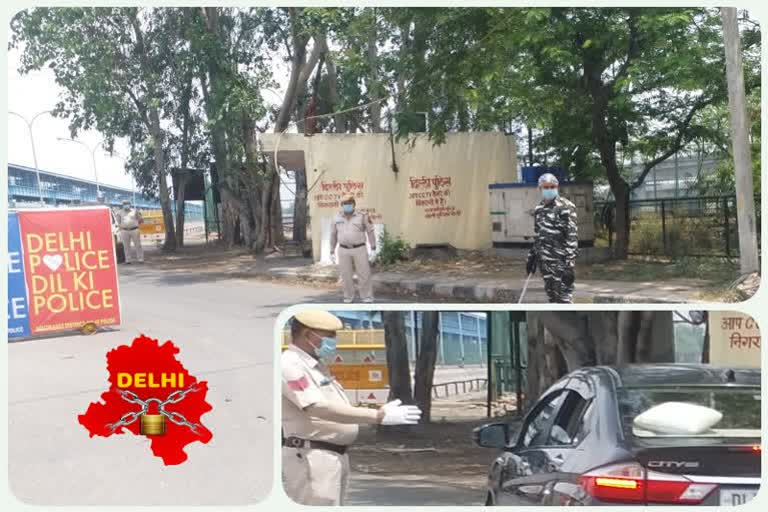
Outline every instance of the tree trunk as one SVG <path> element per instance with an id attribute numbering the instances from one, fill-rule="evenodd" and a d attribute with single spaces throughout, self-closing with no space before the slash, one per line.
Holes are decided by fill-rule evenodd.
<path id="1" fill-rule="evenodd" d="M 240 224 L 240 201 L 234 195 L 226 184 L 221 183 L 219 187 L 221 201 L 220 206 L 221 239 L 227 247 L 232 247 L 238 243 L 239 237 L 237 231 Z"/>
<path id="2" fill-rule="evenodd" d="M 247 247 L 257 252 L 261 252 L 265 246 L 265 233 L 264 224 L 267 220 L 262 215 L 263 188 L 269 184 L 264 182 L 272 175 L 264 169 L 269 169 L 268 164 L 257 145 L 255 123 L 249 114 L 242 112 L 241 129 L 245 143 L 245 163 L 246 169 L 244 179 L 245 185 L 250 194 L 246 205 L 241 205 L 240 211 L 241 223 L 241 229 L 245 235 Z"/>
<path id="3" fill-rule="evenodd" d="M 230 177 L 230 166 L 226 135 L 226 127 L 220 122 L 214 122 L 210 128 L 211 140 L 213 155 L 219 180 L 218 186 L 221 199 L 221 230 L 220 237 L 228 247 L 232 247 L 237 241 L 237 230 L 239 215 L 239 201 L 235 201 L 235 194 L 228 184 Z M 225 88 L 223 83 L 225 79 L 222 75 L 227 72 L 220 61 L 212 57 L 206 61 L 208 77 L 202 71 L 200 77 L 206 109 L 207 119 L 212 120 L 217 120 L 221 106 L 220 102 Z M 205 29 L 212 38 L 219 40 L 219 13 L 217 7 L 201 7 L 201 12 L 205 22 Z"/>
<path id="4" fill-rule="evenodd" d="M 439 321 L 439 312 L 433 311 L 426 311 L 422 313 L 422 329 L 419 356 L 416 362 L 414 381 L 414 400 L 422 412 L 421 423 L 430 423 L 431 415 L 431 401 L 434 371 L 438 353 L 439 335 L 438 329 Z"/>
<path id="5" fill-rule="evenodd" d="M 306 169 L 298 169 L 294 171 L 295 181 L 295 190 L 293 220 L 293 240 L 299 242 L 304 242 L 307 238 L 307 224 L 308 216 L 307 197 L 308 191 L 306 173 Z"/>
<path id="6" fill-rule="evenodd" d="M 297 97 L 303 94 L 308 80 L 322 53 L 328 52 L 324 37 L 315 36 L 313 49 L 308 59 L 306 57 L 306 46 L 310 39 L 303 34 L 299 25 L 297 8 L 292 7 L 288 9 L 291 16 L 291 25 L 293 44 L 293 58 L 291 62 L 291 72 L 279 113 L 276 120 L 274 133 L 282 133 L 290 125 L 290 116 L 294 109 Z"/>
<path id="7" fill-rule="evenodd" d="M 290 116 L 296 106 L 297 98 L 304 94 L 307 82 L 321 55 L 327 53 L 328 49 L 324 36 L 318 35 L 313 36 L 314 44 L 311 54 L 306 59 L 306 47 L 310 39 L 300 29 L 298 17 L 300 11 L 292 7 L 288 9 L 291 19 L 291 28 L 293 48 L 290 77 L 276 121 L 273 133 L 282 133 L 287 129 L 290 123 Z M 274 176 L 270 177 L 271 184 L 267 198 L 267 208 L 264 213 L 269 217 L 266 228 L 268 231 L 268 245 L 273 245 L 284 240 L 284 236 L 282 224 L 282 213 L 280 200 L 279 169 L 274 169 Z"/>
<path id="8" fill-rule="evenodd" d="M 608 124 L 608 106 L 611 99 L 611 88 L 602 82 L 602 73 L 604 64 L 594 57 L 589 57 L 585 55 L 583 60 L 586 88 L 592 99 L 591 112 L 592 137 L 598 149 L 602 164 L 606 171 L 608 181 L 616 202 L 616 241 L 613 251 L 613 257 L 619 259 L 626 259 L 629 245 L 629 206 L 630 188 L 626 181 L 621 177 L 617 159 L 616 145 L 619 138 L 613 133 Z"/>
<path id="9" fill-rule="evenodd" d="M 182 133 L 181 156 L 181 173 L 178 179 L 178 190 L 175 191 L 176 207 L 176 237 L 177 247 L 184 247 L 184 241 L 185 207 L 184 206 L 186 185 L 188 180 L 186 172 L 189 160 L 189 150 L 190 114 L 190 104 L 192 92 L 192 73 L 187 73 L 184 84 L 181 101 L 182 111 Z"/>
<path id="10" fill-rule="evenodd" d="M 529 404 L 533 402 L 556 380 L 579 367 L 597 365 L 620 365 L 638 363 L 662 363 L 675 361 L 674 329 L 671 311 L 622 311 L 568 312 L 539 311 L 527 313 L 528 329 L 528 388 Z"/>
<path id="11" fill-rule="evenodd" d="M 531 312 L 527 314 L 528 320 L 528 335 L 527 340 L 528 348 L 527 389 L 525 395 L 525 411 L 527 411 L 546 390 L 564 374 L 564 370 L 557 365 L 561 358 L 558 353 L 559 349 L 553 341 L 551 336 L 547 334 L 538 312 Z"/>
<path id="12" fill-rule="evenodd" d="M 335 112 L 338 110 L 339 102 L 337 87 L 337 76 L 336 67 L 334 62 L 329 55 L 326 58 L 326 67 L 328 75 L 327 83 L 329 88 L 328 92 L 329 102 L 331 106 L 331 110 Z M 334 133 L 346 133 L 347 129 L 346 127 L 345 114 L 337 114 L 333 116 L 334 128 Z"/>
<path id="13" fill-rule="evenodd" d="M 372 21 L 371 28 L 368 35 L 367 48 L 367 56 L 369 68 L 369 75 L 368 86 L 370 101 L 374 101 L 380 97 L 382 93 L 378 78 L 377 29 L 377 19 L 376 6 L 372 8 Z M 378 102 L 370 106 L 371 124 L 371 131 L 374 133 L 380 133 L 383 131 L 381 127 L 381 103 Z"/>
<path id="14" fill-rule="evenodd" d="M 411 385 L 411 376 L 408 356 L 407 341 L 405 332 L 404 313 L 397 311 L 387 311 L 382 313 L 385 335 L 386 352 L 390 386 L 389 400 L 399 399 L 406 404 L 413 403 L 413 397 Z"/>
<path id="15" fill-rule="evenodd" d="M 737 217 L 741 274 L 748 274 L 759 271 L 752 165 L 751 153 L 749 141 L 750 123 L 747 115 L 739 30 L 737 20 L 737 8 L 724 6 L 721 10 L 725 50 L 731 133 L 735 174 L 737 201 Z"/>
<path id="16" fill-rule="evenodd" d="M 176 247 L 176 240 L 172 210 L 169 189 L 167 184 L 165 168 L 165 151 L 163 145 L 164 141 L 163 134 L 160 124 L 159 111 L 155 108 L 150 109 L 150 119 L 152 127 L 151 135 L 153 140 L 155 176 L 158 180 L 160 200 L 163 216 L 165 228 L 165 240 L 163 246 L 163 250 L 168 251 L 175 251 Z"/>
<path id="17" fill-rule="evenodd" d="M 613 193 L 615 198 L 615 232 L 616 236 L 613 248 L 613 257 L 619 259 L 625 259 L 628 257 L 630 238 L 630 230 L 631 222 L 629 200 L 630 202 L 630 192 L 628 184 L 618 176 L 618 170 L 615 171 L 619 183 L 611 187 Z"/>
<path id="18" fill-rule="evenodd" d="M 282 211 L 280 195 L 280 181 L 276 173 L 271 176 L 270 201 L 270 207 L 269 211 L 271 232 L 270 248 L 285 241 L 285 237 L 282 220 Z"/>

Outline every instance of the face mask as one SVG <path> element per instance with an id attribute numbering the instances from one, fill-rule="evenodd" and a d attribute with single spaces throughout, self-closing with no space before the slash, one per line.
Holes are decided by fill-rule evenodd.
<path id="1" fill-rule="evenodd" d="M 317 336 L 320 338 L 321 342 L 320 346 L 314 346 L 315 355 L 320 359 L 327 360 L 331 358 L 335 355 L 337 350 L 336 347 L 337 343 L 335 338 L 331 337 L 321 337 Z"/>
<path id="2" fill-rule="evenodd" d="M 343 207 L 343 211 L 348 214 L 353 212 L 355 208 L 355 206 L 351 204 L 344 204 Z"/>
<path id="3" fill-rule="evenodd" d="M 555 199 L 558 195 L 558 189 L 542 189 L 541 193 L 542 193 L 543 198 L 546 200 L 551 200 Z"/>

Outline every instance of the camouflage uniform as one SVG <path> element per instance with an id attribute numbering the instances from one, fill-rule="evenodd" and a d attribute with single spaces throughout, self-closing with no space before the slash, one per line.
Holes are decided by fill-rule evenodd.
<path id="1" fill-rule="evenodd" d="M 535 208 L 534 219 L 535 240 L 530 252 L 536 257 L 545 285 L 545 290 L 551 303 L 571 303 L 574 286 L 563 283 L 562 278 L 568 267 L 573 268 L 578 252 L 577 214 L 575 204 L 558 195 L 553 201 L 543 201 Z"/>

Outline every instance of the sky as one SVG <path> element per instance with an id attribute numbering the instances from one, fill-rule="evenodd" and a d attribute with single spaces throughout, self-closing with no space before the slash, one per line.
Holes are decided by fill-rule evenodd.
<path id="1" fill-rule="evenodd" d="M 68 119 L 54 118 L 48 114 L 42 114 L 32 124 L 39 169 L 94 181 L 97 172 L 99 183 L 131 189 L 133 185 L 131 176 L 124 171 L 124 162 L 118 155 L 127 158 L 129 152 L 127 142 L 119 140 L 115 146 L 115 156 L 111 156 L 100 147 L 95 150 L 96 174 L 94 170 L 91 150 L 104 140 L 98 132 L 92 130 L 79 133 L 76 139 L 86 144 L 88 148 L 73 142 L 56 140 L 60 138 L 71 138 Z M 8 110 L 19 114 L 30 120 L 37 114 L 54 108 L 63 90 L 55 82 L 54 73 L 48 68 L 22 75 L 18 71 L 20 52 L 12 49 L 8 54 Z M 25 122 L 16 115 L 7 114 L 8 132 L 8 163 L 34 167 L 34 160 L 29 131 Z M 271 93 L 264 93 L 264 98 L 267 103 L 279 104 L 283 90 L 281 86 Z M 280 63 L 275 66 L 277 74 L 286 74 L 288 67 Z"/>
<path id="2" fill-rule="evenodd" d="M 94 181 L 95 177 L 90 149 L 76 143 L 56 140 L 58 138 L 71 138 L 67 119 L 55 118 L 49 114 L 42 114 L 32 124 L 39 169 Z M 53 72 L 48 68 L 25 75 L 18 74 L 19 51 L 13 50 L 8 53 L 8 110 L 18 113 L 30 120 L 38 113 L 53 109 L 59 99 L 60 89 L 55 81 Z M 25 122 L 15 115 L 7 114 L 8 138 L 8 163 L 34 167 L 34 161 L 29 131 Z M 132 180 L 124 170 L 124 163 L 118 156 L 111 156 L 99 147 L 95 153 L 96 168 L 100 183 L 132 189 Z M 78 139 L 92 149 L 103 140 L 98 132 L 89 131 L 78 134 Z M 116 144 L 115 152 L 125 157 L 128 153 L 127 144 L 121 141 Z"/>

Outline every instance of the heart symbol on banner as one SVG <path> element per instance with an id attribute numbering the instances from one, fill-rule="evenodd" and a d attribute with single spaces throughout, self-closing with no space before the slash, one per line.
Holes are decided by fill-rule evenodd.
<path id="1" fill-rule="evenodd" d="M 53 271 L 55 271 L 60 267 L 63 262 L 63 256 L 59 254 L 54 255 L 44 255 L 42 259 L 44 264 Z"/>

